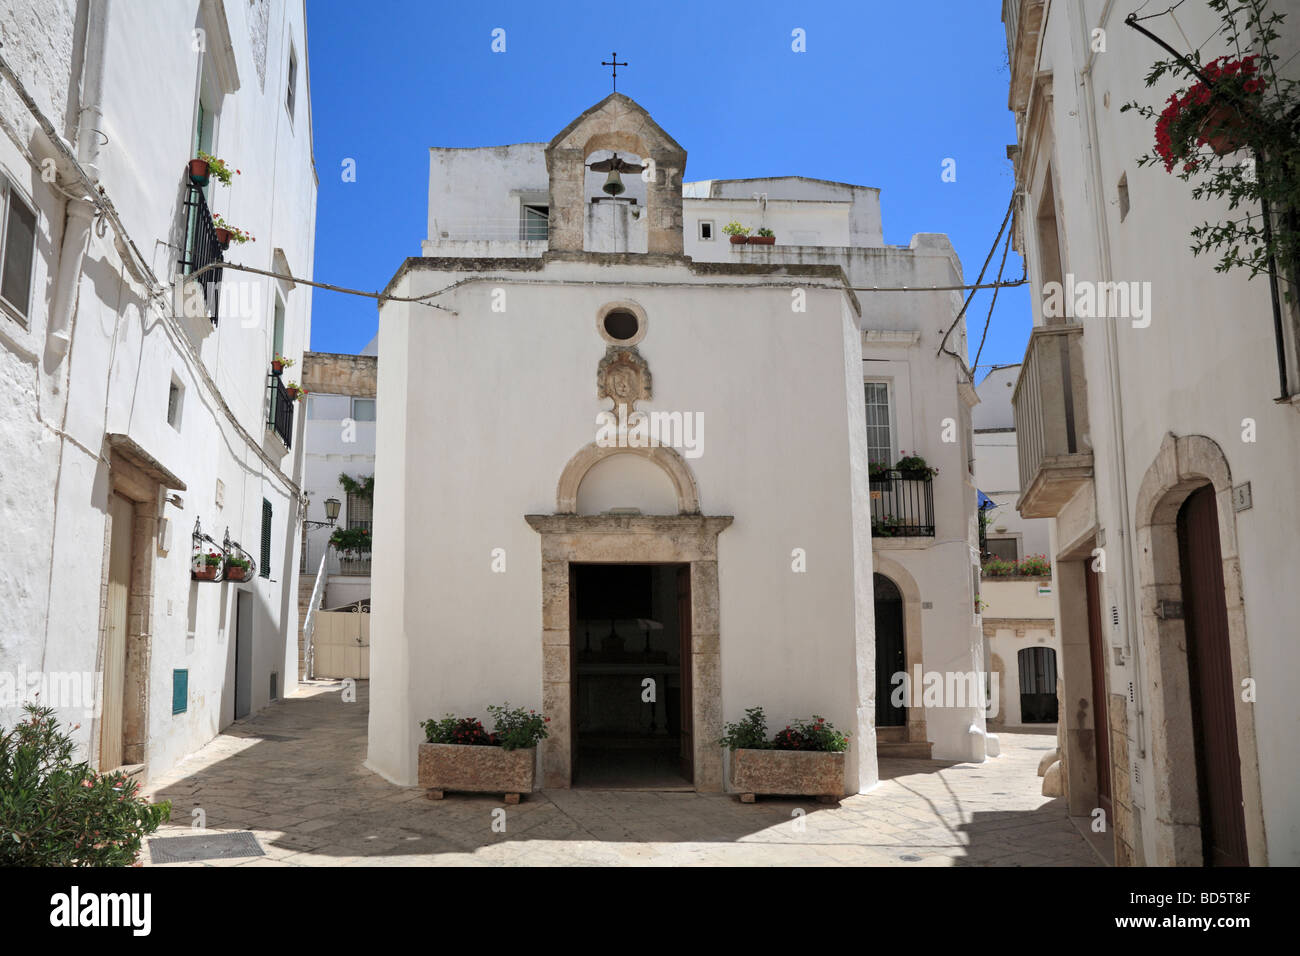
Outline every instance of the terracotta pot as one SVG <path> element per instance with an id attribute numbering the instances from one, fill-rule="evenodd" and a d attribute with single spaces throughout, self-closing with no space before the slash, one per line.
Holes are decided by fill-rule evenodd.
<path id="1" fill-rule="evenodd" d="M 206 186 L 209 181 L 209 161 L 196 158 L 189 161 L 189 174 L 191 181 L 200 186 Z"/>
<path id="2" fill-rule="evenodd" d="M 739 245 L 747 243 L 749 237 L 738 235 L 731 235 L 730 240 L 731 244 L 735 244 Z"/>
<path id="3" fill-rule="evenodd" d="M 214 227 L 217 240 L 223 249 L 228 248 L 233 235 L 231 231 L 222 227 Z"/>
<path id="4" fill-rule="evenodd" d="M 300 389 L 291 387 L 286 388 L 286 393 L 292 401 L 296 401 L 301 393 Z"/>
<path id="5" fill-rule="evenodd" d="M 755 750 L 741 748 L 731 751 L 730 764 L 732 790 L 739 792 L 741 802 L 753 802 L 755 794 L 811 796 L 832 799 L 844 796 L 844 753 L 811 751 Z"/>
<path id="6" fill-rule="evenodd" d="M 227 566 L 225 573 L 225 579 L 229 581 L 241 581 L 245 580 L 248 569 L 242 567 L 232 566 Z"/>
<path id="7" fill-rule="evenodd" d="M 196 580 L 205 581 L 214 581 L 218 570 L 218 566 L 212 565 L 205 565 L 197 569 L 192 569 L 192 578 Z"/>
<path id="8" fill-rule="evenodd" d="M 485 746 L 420 743 L 418 747 L 418 784 L 429 790 L 430 799 L 441 799 L 445 791 L 502 793 L 507 804 L 518 803 L 521 796 L 532 791 L 534 783 L 536 747 L 506 751 L 496 746 Z"/>
<path id="9" fill-rule="evenodd" d="M 774 245 L 775 241 L 775 236 L 753 236 L 748 238 L 749 244 L 764 245 Z"/>
<path id="10" fill-rule="evenodd" d="M 1223 156 L 1242 148 L 1245 144 L 1243 134 L 1246 123 L 1238 110 L 1230 105 L 1220 103 L 1213 105 L 1198 129 L 1198 137 L 1202 138 L 1218 156 Z"/>
<path id="11" fill-rule="evenodd" d="M 273 360 L 271 364 L 272 374 L 280 376 L 284 367 L 283 361 Z"/>

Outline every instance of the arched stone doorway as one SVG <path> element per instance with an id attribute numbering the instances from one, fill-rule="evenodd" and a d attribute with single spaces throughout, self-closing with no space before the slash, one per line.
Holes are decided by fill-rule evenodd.
<path id="1" fill-rule="evenodd" d="M 898 675 L 907 673 L 904 637 L 904 613 L 902 593 L 890 579 L 877 572 L 873 575 L 876 639 L 876 727 L 906 727 L 909 700 L 902 696 Z"/>
<path id="2" fill-rule="evenodd" d="M 1146 692 L 1151 717 L 1155 802 L 1154 864 L 1183 866 L 1216 863 L 1266 864 L 1266 854 L 1253 711 L 1239 690 L 1251 675 L 1230 476 L 1226 458 L 1215 441 L 1203 436 L 1170 436 L 1166 437 L 1139 490 L 1136 506 Z"/>
<path id="3" fill-rule="evenodd" d="M 889 680 L 898 669 L 907 672 L 912 699 L 919 695 L 919 688 L 913 686 L 922 671 L 921 595 L 915 580 L 902 564 L 877 552 L 873 555 L 877 641 L 876 664 L 876 707 L 877 751 L 880 756 L 930 757 L 931 746 L 928 741 L 924 706 L 912 706 L 916 700 L 907 700 L 903 720 L 896 724 L 881 723 L 882 706 L 887 707 L 894 687 Z M 886 622 L 886 634 L 898 625 L 894 616 L 897 612 L 901 621 L 899 631 L 904 667 L 896 666 L 897 656 L 892 647 L 892 637 L 885 638 L 890 647 L 881 648 L 882 619 Z"/>

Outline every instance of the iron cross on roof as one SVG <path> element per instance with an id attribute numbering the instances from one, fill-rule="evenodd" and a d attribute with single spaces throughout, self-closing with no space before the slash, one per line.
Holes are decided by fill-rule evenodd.
<path id="1" fill-rule="evenodd" d="M 612 52 L 611 57 L 611 61 L 601 61 L 601 66 L 612 66 L 613 89 L 615 93 L 617 89 L 617 65 L 627 66 L 629 63 L 617 61 L 617 56 L 616 52 Z"/>

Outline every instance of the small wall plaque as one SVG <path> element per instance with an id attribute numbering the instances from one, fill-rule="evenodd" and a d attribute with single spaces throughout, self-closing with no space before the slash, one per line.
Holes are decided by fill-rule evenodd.
<path id="1" fill-rule="evenodd" d="M 1250 482 L 1246 482 L 1233 488 L 1233 501 L 1234 511 L 1239 512 L 1251 509 L 1253 505 L 1252 501 L 1251 486 Z"/>

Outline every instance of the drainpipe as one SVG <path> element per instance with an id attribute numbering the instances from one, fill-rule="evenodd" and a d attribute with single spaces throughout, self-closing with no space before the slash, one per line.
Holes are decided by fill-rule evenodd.
<path id="1" fill-rule="evenodd" d="M 98 159 L 101 145 L 102 99 L 110 0 L 93 0 L 88 5 L 80 97 L 81 106 L 76 137 L 76 158 L 93 189 L 99 183 Z M 51 347 L 60 356 L 66 354 L 70 340 L 70 329 L 84 257 L 88 245 L 94 204 L 90 200 L 69 198 L 54 295 L 49 334 Z"/>
<path id="2" fill-rule="evenodd" d="M 1132 666 L 1135 690 L 1143 691 L 1140 645 L 1141 640 L 1135 579 L 1136 572 L 1135 551 L 1129 514 L 1129 500 L 1117 330 L 1113 320 L 1105 322 L 1107 386 L 1110 410 L 1110 430 L 1115 459 L 1115 492 L 1118 504 L 1119 531 L 1124 565 L 1122 580 L 1129 639 L 1129 660 Z M 1085 101 L 1087 148 L 1091 155 L 1093 187 L 1099 262 L 1106 281 L 1113 281 L 1113 267 L 1107 228 L 1107 210 L 1096 117 L 1096 100 L 1091 73 L 1098 52 L 1092 50 L 1080 75 Z M 1146 757 L 1146 743 L 1144 694 L 1138 693 L 1135 711 L 1135 736 L 1139 757 Z M 1077 8 L 1082 36 L 1091 36 L 1083 4 L 1078 4 Z M 1115 0 L 1107 0 L 1097 26 L 1104 29 Z M 1130 775 L 1132 767 L 1123 770 Z"/>

